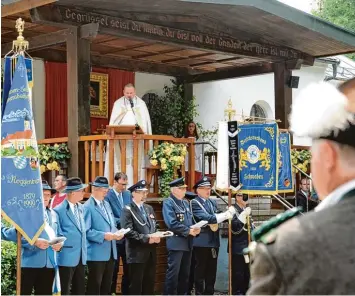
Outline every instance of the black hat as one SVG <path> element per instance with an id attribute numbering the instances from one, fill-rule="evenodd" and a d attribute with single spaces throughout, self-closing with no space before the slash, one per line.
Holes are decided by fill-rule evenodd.
<path id="1" fill-rule="evenodd" d="M 185 178 L 183 177 L 181 178 L 176 179 L 169 183 L 169 186 L 172 187 L 187 187 L 187 185 L 185 183 Z"/>
<path id="2" fill-rule="evenodd" d="M 128 188 L 128 189 L 130 192 L 137 191 L 147 191 L 148 189 L 146 188 L 147 182 L 144 180 L 140 180 L 140 181 Z"/>
<path id="3" fill-rule="evenodd" d="M 355 147 L 355 111 L 351 107 L 351 98 L 347 97 L 342 91 L 342 85 L 338 88 L 328 82 L 312 83 L 304 89 L 303 89 L 295 101 L 292 105 L 292 111 L 290 117 L 291 130 L 296 136 L 303 137 L 309 137 L 313 139 L 325 139 L 334 141 L 343 144 Z M 350 79 L 349 89 L 351 88 L 350 84 L 355 82 Z"/>
<path id="4" fill-rule="evenodd" d="M 51 195 L 52 194 L 56 193 L 56 190 L 50 187 L 47 181 L 46 180 L 42 180 L 42 190 L 49 190 L 51 191 Z"/>
<path id="5" fill-rule="evenodd" d="M 202 178 L 198 181 L 196 183 L 193 188 L 196 189 L 196 188 L 205 187 L 212 187 L 211 180 L 210 178 L 205 176 L 205 177 Z"/>
<path id="6" fill-rule="evenodd" d="M 185 194 L 185 198 L 189 200 L 191 200 L 198 196 L 197 194 L 193 192 L 187 191 Z"/>
<path id="7" fill-rule="evenodd" d="M 107 178 L 102 176 L 99 176 L 95 178 L 94 182 L 93 182 L 89 184 L 95 187 L 108 188 L 109 188 L 108 180 Z"/>
<path id="8" fill-rule="evenodd" d="M 77 191 L 79 191 L 86 188 L 88 186 L 87 184 L 83 184 L 80 178 L 76 177 L 71 178 L 67 179 L 66 186 L 62 193 L 69 193 Z"/>

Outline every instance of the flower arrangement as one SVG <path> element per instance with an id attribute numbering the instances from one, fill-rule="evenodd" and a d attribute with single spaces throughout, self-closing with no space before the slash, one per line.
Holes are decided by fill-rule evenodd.
<path id="1" fill-rule="evenodd" d="M 291 153 L 292 164 L 299 168 L 299 169 L 305 173 L 309 172 L 310 170 L 310 166 L 311 154 L 310 150 L 301 150 L 293 149 L 292 148 Z M 296 172 L 298 171 L 294 168 L 292 168 L 293 172 L 297 173 Z"/>
<path id="2" fill-rule="evenodd" d="M 62 165 L 63 167 L 70 158 L 71 158 L 71 154 L 66 143 L 62 143 L 60 144 L 50 145 L 44 144 L 38 145 L 39 153 L 39 158 L 41 166 L 40 167 L 41 174 L 42 174 L 47 171 L 54 170 L 59 171 Z"/>
<path id="3" fill-rule="evenodd" d="M 187 150 L 186 145 L 182 144 L 175 144 L 164 142 L 159 145 L 149 152 L 150 163 L 154 166 L 160 165 L 161 176 L 160 177 L 159 192 L 161 196 L 166 197 L 170 195 L 170 190 L 169 183 L 174 179 L 175 169 L 179 167 L 184 163 Z"/>

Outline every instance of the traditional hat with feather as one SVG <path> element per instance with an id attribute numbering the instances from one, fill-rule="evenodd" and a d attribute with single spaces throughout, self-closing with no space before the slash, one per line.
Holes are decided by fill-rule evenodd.
<path id="1" fill-rule="evenodd" d="M 355 147 L 355 79 L 352 79 L 337 87 L 328 82 L 315 83 L 308 86 L 303 90 L 292 105 L 292 111 L 290 117 L 291 130 L 296 136 L 303 137 L 309 137 L 313 139 L 326 139 L 350 146 Z"/>

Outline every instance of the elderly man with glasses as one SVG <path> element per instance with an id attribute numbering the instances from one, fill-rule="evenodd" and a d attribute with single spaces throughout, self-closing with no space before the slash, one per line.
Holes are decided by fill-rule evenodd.
<path id="1" fill-rule="evenodd" d="M 120 222 L 120 218 L 124 207 L 132 202 L 131 192 L 126 189 L 128 183 L 128 179 L 126 174 L 122 172 L 117 172 L 114 177 L 114 183 L 112 187 L 108 192 L 105 199 L 110 205 L 113 213 L 117 229 L 121 229 Z M 123 295 L 128 295 L 129 291 L 129 282 L 128 267 L 126 257 L 125 243 L 125 239 L 117 240 L 117 259 L 115 263 L 112 282 L 111 293 L 116 293 L 117 280 L 119 267 L 120 258 L 122 259 L 123 267 L 123 272 L 121 286 L 121 291 Z"/>

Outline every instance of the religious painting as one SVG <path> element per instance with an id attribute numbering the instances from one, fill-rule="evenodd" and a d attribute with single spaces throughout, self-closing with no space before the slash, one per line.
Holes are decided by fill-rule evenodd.
<path id="1" fill-rule="evenodd" d="M 89 91 L 90 97 L 90 111 L 91 117 L 102 118 L 108 118 L 108 75 L 106 74 L 91 72 L 90 77 L 90 87 Z"/>

